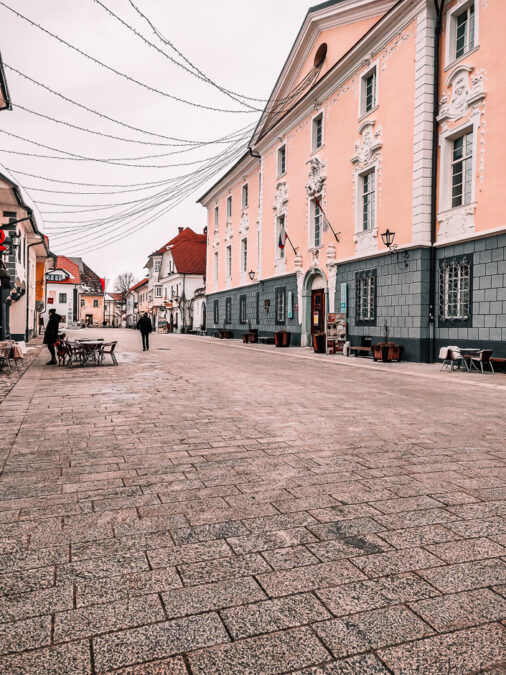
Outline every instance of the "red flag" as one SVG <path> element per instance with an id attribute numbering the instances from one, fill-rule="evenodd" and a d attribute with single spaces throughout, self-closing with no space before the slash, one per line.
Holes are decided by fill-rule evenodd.
<path id="1" fill-rule="evenodd" d="M 280 231 L 278 243 L 278 247 L 281 249 L 284 249 L 286 241 L 286 237 L 287 237 L 284 227 L 282 227 Z"/>

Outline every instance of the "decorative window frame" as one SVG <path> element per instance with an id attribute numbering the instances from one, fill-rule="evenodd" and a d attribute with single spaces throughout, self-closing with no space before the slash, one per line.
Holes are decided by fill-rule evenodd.
<path id="1" fill-rule="evenodd" d="M 360 122 L 376 110 L 379 106 L 379 75 L 380 71 L 379 64 L 379 59 L 369 63 L 367 69 L 360 75 L 359 84 L 358 118 Z M 367 111 L 365 110 L 366 98 L 366 80 L 374 70 L 375 76 L 375 97 L 374 104 L 371 109 Z"/>
<path id="2" fill-rule="evenodd" d="M 232 212 L 233 204 L 232 195 L 228 195 L 226 201 L 226 213 L 227 223 L 232 217 Z"/>
<path id="3" fill-rule="evenodd" d="M 286 254 L 282 255 L 278 245 L 279 235 L 279 219 L 283 217 L 284 221 L 285 232 L 287 230 L 288 214 L 288 189 L 285 181 L 277 182 L 276 191 L 273 208 L 274 214 L 274 225 L 273 229 L 274 237 L 274 262 L 275 274 L 286 274 Z"/>
<path id="4" fill-rule="evenodd" d="M 247 296 L 244 294 L 239 296 L 239 323 L 242 324 L 246 324 L 247 322 Z"/>
<path id="5" fill-rule="evenodd" d="M 242 285 L 246 282 L 246 278 L 248 263 L 248 240 L 247 236 L 240 239 L 240 258 L 239 262 L 240 268 L 240 284 Z"/>
<path id="6" fill-rule="evenodd" d="M 472 327 L 473 286 L 473 254 L 460 255 L 443 258 L 438 261 L 438 327 Z M 446 317 L 444 313 L 444 308 L 446 304 L 447 291 L 444 285 L 444 281 L 443 277 L 446 271 L 450 266 L 467 264 L 469 269 L 468 276 L 469 281 L 468 292 L 468 311 L 466 317 Z"/>
<path id="7" fill-rule="evenodd" d="M 286 286 L 280 287 L 275 287 L 275 325 L 285 325 L 286 321 Z"/>
<path id="8" fill-rule="evenodd" d="M 476 207 L 477 171 L 479 160 L 478 152 L 479 132 L 481 121 L 480 111 L 476 110 L 471 117 L 457 127 L 447 130 L 440 134 L 439 142 L 440 146 L 439 211 L 437 216 L 439 225 L 438 236 L 438 243 L 459 239 L 475 232 L 475 221 L 474 216 Z M 452 207 L 451 191 L 452 187 L 451 172 L 453 145 L 453 140 L 471 131 L 473 132 L 473 145 L 471 199 L 469 204 Z"/>
<path id="9" fill-rule="evenodd" d="M 358 270 L 355 274 L 355 326 L 377 326 L 377 269 Z M 373 312 L 374 316 L 368 319 L 361 318 L 360 314 L 361 304 L 361 280 L 370 278 L 373 280 Z"/>
<path id="10" fill-rule="evenodd" d="M 311 140 L 310 154 L 312 155 L 319 151 L 324 147 L 325 143 L 325 118 L 323 110 L 320 110 L 314 114 L 311 119 Z M 318 147 L 316 144 L 316 123 L 318 119 L 321 119 L 322 128 L 321 133 L 321 143 Z"/>
<path id="11" fill-rule="evenodd" d="M 219 207 L 217 204 L 214 208 L 214 227 L 215 229 L 219 227 Z"/>
<path id="12" fill-rule="evenodd" d="M 217 290 L 219 274 L 219 252 L 214 250 L 213 265 L 214 265 L 213 270 L 213 276 L 214 290 Z"/>
<path id="13" fill-rule="evenodd" d="M 225 250 L 225 278 L 227 283 L 231 283 L 232 273 L 232 244 L 228 244 Z"/>
<path id="14" fill-rule="evenodd" d="M 62 304 L 66 304 L 67 302 L 67 293 L 59 293 L 59 303 Z M 63 297 L 64 299 L 61 298 Z"/>
<path id="15" fill-rule="evenodd" d="M 354 185 L 354 233 L 355 253 L 357 257 L 378 254 L 378 224 L 381 188 L 382 162 L 382 154 L 381 127 L 375 128 L 375 120 L 366 120 L 359 127 L 360 140 L 355 142 L 355 153 L 351 160 L 354 167 L 353 181 Z M 364 231 L 362 220 L 362 176 L 375 170 L 375 226 Z"/>
<path id="16" fill-rule="evenodd" d="M 460 0 L 450 9 L 446 12 L 445 35 L 445 63 L 444 70 L 450 69 L 479 48 L 479 14 L 480 4 L 478 0 Z M 471 5 L 474 5 L 474 44 L 472 48 L 460 56 L 456 58 L 456 37 L 457 17 Z"/>
<path id="17" fill-rule="evenodd" d="M 321 219 L 320 228 L 320 241 L 317 245 L 315 238 L 316 229 L 315 226 L 316 210 L 318 207 L 314 198 L 318 198 L 319 203 L 322 204 L 322 194 L 314 194 L 310 200 L 309 206 L 310 226 L 308 230 L 308 248 L 311 250 L 321 249 L 323 246 L 323 212 L 320 208 L 320 215 Z"/>
<path id="18" fill-rule="evenodd" d="M 156 286 L 155 287 L 155 298 L 161 298 L 162 296 L 162 286 L 158 285 Z"/>
<path id="19" fill-rule="evenodd" d="M 231 324 L 232 318 L 232 299 L 230 296 L 225 298 L 225 317 L 224 322 L 227 326 L 227 324 Z"/>
<path id="20" fill-rule="evenodd" d="M 287 146 L 285 141 L 277 148 L 276 159 L 276 175 L 278 179 L 285 175 L 287 171 L 286 158 L 287 160 Z M 284 167 L 282 171 L 281 153 L 284 149 Z"/>
<path id="21" fill-rule="evenodd" d="M 242 185 L 241 190 L 241 206 L 242 210 L 244 210 L 248 208 L 249 204 L 249 186 L 248 182 L 247 182 Z"/>

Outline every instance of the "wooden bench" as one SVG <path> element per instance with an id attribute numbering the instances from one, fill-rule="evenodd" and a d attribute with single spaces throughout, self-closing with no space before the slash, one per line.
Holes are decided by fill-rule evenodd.
<path id="1" fill-rule="evenodd" d="M 269 337 L 270 336 L 259 336 L 258 339 L 258 343 L 265 344 L 275 344 L 275 340 L 273 336 Z"/>
<path id="2" fill-rule="evenodd" d="M 506 370 L 506 358 L 500 357 L 492 357 L 491 356 L 490 361 L 493 365 L 494 368 L 500 371 Z"/>
<path id="3" fill-rule="evenodd" d="M 360 354 L 364 356 L 372 352 L 372 348 L 371 347 L 363 346 L 351 346 L 348 348 L 348 352 L 354 354 L 357 358 Z"/>

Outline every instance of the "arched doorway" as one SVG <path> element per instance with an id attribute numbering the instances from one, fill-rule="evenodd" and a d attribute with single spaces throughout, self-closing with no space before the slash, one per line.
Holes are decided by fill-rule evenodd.
<path id="1" fill-rule="evenodd" d="M 323 271 L 318 268 L 313 268 L 307 272 L 304 279 L 302 295 L 302 339 L 301 344 L 307 346 L 311 346 L 312 342 L 312 335 L 325 331 L 328 302 L 328 286 L 326 277 Z"/>

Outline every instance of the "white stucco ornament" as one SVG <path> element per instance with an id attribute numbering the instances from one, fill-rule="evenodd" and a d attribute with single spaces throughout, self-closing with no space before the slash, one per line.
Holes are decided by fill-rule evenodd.
<path id="1" fill-rule="evenodd" d="M 287 208 L 288 196 L 288 191 L 287 187 L 286 182 L 282 181 L 276 185 L 276 191 L 275 195 L 273 208 L 277 216 L 281 215 L 286 212 Z"/>
<path id="2" fill-rule="evenodd" d="M 306 163 L 309 164 L 308 181 L 304 187 L 309 198 L 322 192 L 326 179 L 326 162 L 321 162 L 318 158 L 314 157 Z"/>
<path id="3" fill-rule="evenodd" d="M 485 98 L 486 94 L 484 89 L 485 73 L 484 69 L 479 70 L 471 77 L 474 67 L 465 64 L 461 64 L 450 75 L 447 80 L 446 85 L 449 91 L 444 94 L 440 100 L 438 122 L 443 123 L 449 120 L 456 120 L 464 116 L 470 108 L 474 106 Z"/>
<path id="4" fill-rule="evenodd" d="M 361 138 L 355 142 L 355 154 L 351 160 L 353 164 L 363 166 L 367 165 L 373 159 L 375 155 L 382 147 L 381 138 L 381 126 L 374 130 L 375 120 L 365 121 L 360 127 L 359 132 Z"/>
<path id="5" fill-rule="evenodd" d="M 438 242 L 451 241 L 458 240 L 464 236 L 473 234 L 475 230 L 474 215 L 476 207 L 476 202 L 449 209 L 438 214 L 439 229 L 438 234 Z"/>
<path id="6" fill-rule="evenodd" d="M 249 229 L 249 215 L 247 211 L 244 211 L 241 216 L 239 233 L 242 235 L 246 234 Z"/>

